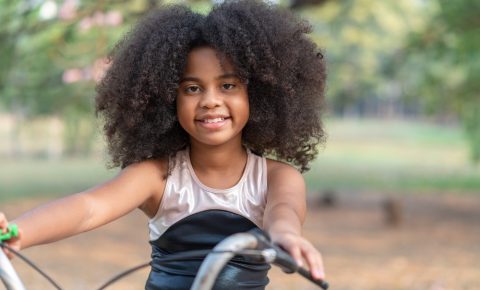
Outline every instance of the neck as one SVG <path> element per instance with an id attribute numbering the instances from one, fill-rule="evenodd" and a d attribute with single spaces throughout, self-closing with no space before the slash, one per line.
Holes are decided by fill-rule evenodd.
<path id="1" fill-rule="evenodd" d="M 225 170 L 228 168 L 235 167 L 241 164 L 242 168 L 246 162 L 247 156 L 245 148 L 240 144 L 231 144 L 223 146 L 212 146 L 195 144 L 191 144 L 190 151 L 190 159 L 193 167 L 198 170 Z"/>

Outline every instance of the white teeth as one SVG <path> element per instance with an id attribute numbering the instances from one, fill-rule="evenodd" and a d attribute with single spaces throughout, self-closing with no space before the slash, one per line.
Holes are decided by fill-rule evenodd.
<path id="1" fill-rule="evenodd" d="M 208 119 L 204 119 L 204 122 L 207 123 L 214 123 L 224 121 L 224 118 L 219 117 L 221 118 Z"/>

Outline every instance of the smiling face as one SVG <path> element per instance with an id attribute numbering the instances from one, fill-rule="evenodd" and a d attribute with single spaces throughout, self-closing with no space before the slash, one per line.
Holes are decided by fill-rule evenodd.
<path id="1" fill-rule="evenodd" d="M 222 66 L 214 49 L 205 46 L 192 49 L 188 56 L 186 68 L 178 89 L 177 104 L 177 116 L 180 124 L 190 136 L 191 146 L 202 145 L 217 146 L 230 143 L 241 145 L 242 131 L 249 118 L 249 104 L 246 84 L 241 81 L 235 73 L 233 66 L 226 60 Z"/>

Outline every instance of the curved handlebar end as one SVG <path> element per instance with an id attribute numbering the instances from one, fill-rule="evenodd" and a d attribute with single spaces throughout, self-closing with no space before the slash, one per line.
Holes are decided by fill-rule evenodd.
<path id="1" fill-rule="evenodd" d="M 6 289 L 13 290 L 25 290 L 25 288 L 19 277 L 17 273 L 10 262 L 10 261 L 2 250 L 3 248 L 4 247 L 0 247 L 0 281 L 5 285 Z M 3 244 L 4 243 L 0 243 L 2 246 Z"/>
<path id="2" fill-rule="evenodd" d="M 320 287 L 325 290 L 329 288 L 329 285 L 326 281 L 314 279 L 311 275 L 309 271 L 302 267 L 299 267 L 296 261 L 292 257 L 289 253 L 284 250 L 279 246 L 271 242 L 269 235 L 265 232 L 259 229 L 255 228 L 255 229 L 248 231 L 255 236 L 257 240 L 257 249 L 269 249 L 274 251 L 274 254 L 267 253 L 267 257 L 263 257 L 270 263 L 273 263 L 281 268 L 284 273 L 291 274 L 297 272 L 302 276 Z"/>

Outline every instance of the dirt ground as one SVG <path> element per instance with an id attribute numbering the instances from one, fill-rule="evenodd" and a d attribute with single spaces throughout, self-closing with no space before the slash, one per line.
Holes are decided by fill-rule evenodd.
<path id="1" fill-rule="evenodd" d="M 418 197 L 410 196 L 402 197 L 399 202 L 402 212 L 400 225 L 396 227 L 386 225 L 383 207 L 385 196 L 374 194 L 344 194 L 338 196 L 335 205 L 330 207 L 321 204 L 315 198 L 309 201 L 309 212 L 304 233 L 322 252 L 329 282 L 332 290 L 366 289 L 391 290 L 403 289 L 416 290 L 480 290 L 480 197 L 468 196 L 431 195 Z M 33 260 L 65 289 L 94 289 L 120 271 L 148 261 L 150 249 L 147 240 L 147 220 L 138 211 L 95 231 L 56 243 L 25 250 L 23 254 Z M 275 268 L 270 275 L 271 282 L 268 289 L 319 289 L 296 275 L 287 275 Z M 28 289 L 54 289 L 19 259 L 15 259 L 14 264 Z M 37 199 L 3 203 L 0 207 L 11 218 L 22 212 L 45 201 Z M 142 270 L 107 289 L 142 289 L 149 270 Z"/>

